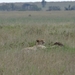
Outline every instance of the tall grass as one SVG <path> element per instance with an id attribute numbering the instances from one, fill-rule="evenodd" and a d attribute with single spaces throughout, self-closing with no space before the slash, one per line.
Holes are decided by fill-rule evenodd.
<path id="1" fill-rule="evenodd" d="M 12 12 L 8 12 L 4 11 L 6 12 L 0 12 L 0 75 L 74 75 L 75 73 L 75 68 L 74 64 L 75 60 L 74 61 L 75 53 L 74 55 L 75 51 L 75 23 L 74 21 L 75 15 L 74 11 L 70 11 L 66 12 L 65 11 L 59 12 L 58 11 L 54 12 L 20 12 L 16 11 Z M 22 50 L 26 47 L 32 46 L 35 44 L 35 40 L 38 39 L 44 39 L 45 41 L 45 46 L 48 48 L 44 50 L 31 51 L 27 52 L 28 51 Z M 63 43 L 65 47 L 61 47 L 57 46 L 54 47 L 52 46 L 54 42 L 56 42 L 57 41 Z M 31 14 L 31 16 L 28 15 Z"/>

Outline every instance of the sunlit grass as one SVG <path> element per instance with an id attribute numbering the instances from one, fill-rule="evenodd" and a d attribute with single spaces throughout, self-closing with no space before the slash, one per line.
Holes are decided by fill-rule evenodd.
<path id="1" fill-rule="evenodd" d="M 0 12 L 0 75 L 74 75 L 75 73 L 75 68 L 74 64 L 75 60 L 74 61 L 75 53 L 75 24 L 74 20 L 75 14 L 73 11 L 69 12 L 71 11 L 65 12 L 66 11 L 59 12 L 55 11 L 57 12 L 20 12 L 17 11 L 13 12 Z M 45 41 L 45 46 L 48 47 L 44 50 L 40 49 L 35 51 L 32 50 L 28 52 L 26 50 L 22 50 L 26 47 L 32 46 L 35 45 L 35 40 L 37 39 L 44 39 Z M 56 41 L 60 42 L 65 46 L 63 47 L 57 46 L 53 46 L 53 42 L 54 44 Z M 31 16 L 27 16 L 30 14 L 31 14 Z"/>

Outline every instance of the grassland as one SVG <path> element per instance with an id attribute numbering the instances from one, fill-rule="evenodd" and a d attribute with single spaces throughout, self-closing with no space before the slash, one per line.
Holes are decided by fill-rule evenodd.
<path id="1" fill-rule="evenodd" d="M 0 75 L 75 75 L 75 40 L 75 12 L 73 11 L 63 11 L 45 12 L 41 11 L 37 12 L 31 12 L 27 11 L 25 12 L 17 11 L 11 12 L 4 11 L 6 12 L 0 12 Z M 41 38 L 45 40 L 45 46 L 48 48 L 44 50 L 40 50 L 27 52 L 25 50 L 21 50 L 24 48 L 29 46 L 33 46 L 35 44 L 35 40 Z M 64 47 L 60 47 L 58 46 L 52 47 L 52 44 L 57 41 L 58 41 L 64 44 Z M 29 16 L 30 15 L 32 16 Z"/>

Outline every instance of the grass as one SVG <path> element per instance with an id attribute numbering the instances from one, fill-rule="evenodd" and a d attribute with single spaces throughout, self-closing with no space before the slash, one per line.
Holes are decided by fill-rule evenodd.
<path id="1" fill-rule="evenodd" d="M 75 68 L 74 64 L 75 60 L 74 61 L 75 57 L 75 23 L 74 21 L 75 15 L 74 11 L 67 11 L 69 12 L 64 11 L 60 12 L 61 11 L 49 12 L 20 12 L 16 11 L 12 12 L 8 12 L 4 11 L 6 12 L 0 12 L 0 47 L 0 75 L 75 75 Z M 32 46 L 35 44 L 35 40 L 40 38 L 45 40 L 45 47 L 46 45 L 47 49 L 43 50 L 30 51 L 28 52 L 24 50 L 22 50 L 26 47 Z M 54 46 L 54 47 L 52 46 L 54 42 L 55 42 L 58 41 L 64 44 L 64 47 Z M 31 17 L 27 16 L 30 14 L 31 14 Z"/>

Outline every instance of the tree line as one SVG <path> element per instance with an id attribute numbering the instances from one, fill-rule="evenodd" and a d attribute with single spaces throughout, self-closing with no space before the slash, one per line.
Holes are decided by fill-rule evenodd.
<path id="1" fill-rule="evenodd" d="M 57 10 L 60 11 L 62 9 L 58 6 L 49 6 L 48 11 L 52 11 L 55 10 L 53 11 Z M 75 10 L 75 6 L 68 5 L 67 7 L 63 7 L 65 8 L 63 9 L 67 11 L 68 10 L 72 11 L 70 10 Z"/>
<path id="2" fill-rule="evenodd" d="M 25 3 L 22 5 L 18 5 L 18 6 L 14 3 L 5 3 L 0 6 L 0 10 L 5 11 L 40 11 L 42 9 L 37 6 L 38 5 L 33 4 Z"/>
<path id="3" fill-rule="evenodd" d="M 42 11 L 42 9 L 43 7 L 44 9 L 46 5 L 46 1 L 43 0 L 41 3 L 42 4 L 42 8 L 40 7 L 39 8 L 36 4 L 24 3 L 21 5 L 17 5 L 14 3 L 4 3 L 0 5 L 0 11 Z M 48 11 L 58 11 L 63 10 L 59 7 L 61 6 L 49 6 L 47 10 Z M 68 5 L 67 7 L 64 7 L 64 10 L 68 11 L 69 10 L 75 10 L 75 6 Z"/>

